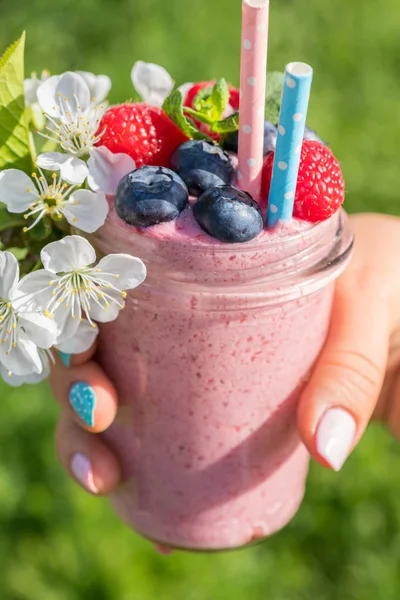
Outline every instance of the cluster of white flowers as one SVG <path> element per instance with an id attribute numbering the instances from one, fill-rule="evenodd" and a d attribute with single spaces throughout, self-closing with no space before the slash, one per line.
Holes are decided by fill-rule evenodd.
<path id="1" fill-rule="evenodd" d="M 54 348 L 69 354 L 84 352 L 92 345 L 98 333 L 98 324 L 115 320 L 125 304 L 126 290 L 137 288 L 146 278 L 146 267 L 140 259 L 124 254 L 107 255 L 96 265 L 95 250 L 86 239 L 78 235 L 68 235 L 61 240 L 49 243 L 41 251 L 42 268 L 20 278 L 19 264 L 13 253 L 0 251 L 0 374 L 7 383 L 16 386 L 25 383 L 36 383 L 48 377 L 54 357 Z M 36 160 L 36 170 L 30 175 L 18 169 L 7 169 L 0 172 L 0 201 L 10 213 L 22 214 L 27 221 L 26 232 L 34 228 L 43 218 L 48 217 L 56 221 L 65 219 L 71 226 L 86 233 L 93 233 L 103 225 L 108 213 L 107 195 L 114 194 L 120 179 L 135 168 L 135 162 L 126 154 L 114 154 L 101 144 L 101 120 L 108 106 L 106 99 L 111 87 L 111 80 L 105 75 L 96 76 L 85 71 L 69 72 L 54 76 L 44 71 L 39 79 L 35 74 L 24 82 L 26 106 L 32 111 L 40 111 L 44 120 L 41 135 L 53 142 L 57 151 L 41 153 Z M 160 107 L 173 88 L 173 81 L 165 70 L 155 65 L 137 62 L 132 70 L 132 81 L 145 102 Z"/>
<path id="2" fill-rule="evenodd" d="M 3 378 L 12 385 L 38 382 L 48 377 L 51 362 L 55 360 L 50 348 L 54 347 L 70 354 L 83 352 L 91 346 L 98 333 L 96 322 L 104 323 L 116 319 L 124 304 L 126 290 L 135 288 L 143 282 L 146 276 L 146 267 L 140 259 L 124 254 L 107 255 L 95 267 L 96 255 L 90 243 L 84 237 L 73 235 L 51 243 L 44 247 L 41 253 L 41 259 L 44 268 L 33 272 L 19 279 L 19 267 L 17 259 L 9 252 L 0 252 L 0 367 Z"/>
<path id="3" fill-rule="evenodd" d="M 0 250 L 0 375 L 11 385 L 39 382 L 47 377 L 54 359 L 53 348 L 70 354 L 83 352 L 91 346 L 98 333 L 98 324 L 115 320 L 123 307 L 127 290 L 136 288 L 146 278 L 146 267 L 140 259 L 124 254 L 107 255 L 95 266 L 96 257 L 94 249 L 86 239 L 77 235 L 70 235 L 47 245 L 41 251 L 42 269 L 34 271 L 21 278 L 18 261 L 12 253 Z M 22 214 L 27 221 L 26 233 L 36 226 L 47 216 L 56 221 L 65 219 L 71 226 L 86 233 L 93 233 L 103 225 L 108 213 L 107 195 L 114 194 L 121 178 L 136 168 L 133 159 L 126 154 L 114 154 L 101 144 L 101 120 L 108 107 L 106 99 L 112 85 L 108 76 L 79 71 L 52 76 L 44 70 L 39 78 L 34 74 L 24 82 L 25 102 L 32 114 L 40 115 L 43 120 L 40 135 L 52 141 L 56 151 L 41 153 L 36 160 L 36 170 L 30 175 L 18 169 L 7 169 L 0 172 L 0 201 L 10 213 Z M 166 70 L 157 65 L 140 61 L 132 67 L 131 81 L 146 104 L 160 107 L 173 89 L 174 81 Z M 192 85 L 188 84 L 181 87 L 183 95 Z"/>

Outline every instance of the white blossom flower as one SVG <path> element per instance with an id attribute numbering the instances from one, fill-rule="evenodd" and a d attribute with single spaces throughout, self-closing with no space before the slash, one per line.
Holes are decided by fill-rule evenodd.
<path id="1" fill-rule="evenodd" d="M 43 370 L 42 353 L 40 349 L 47 350 L 53 345 L 56 339 L 57 329 L 54 322 L 46 318 L 43 314 L 19 307 L 15 300 L 18 295 L 19 264 L 16 258 L 10 252 L 0 252 L 0 362 L 7 373 L 22 376 L 34 374 L 42 374 Z"/>
<path id="2" fill-rule="evenodd" d="M 25 384 L 37 384 L 47 379 L 50 372 L 50 368 L 47 370 L 43 369 L 42 374 L 34 373 L 24 376 L 20 375 L 16 375 L 11 371 L 8 370 L 0 364 L 0 374 L 2 378 L 9 386 L 14 387 L 19 387 Z"/>
<path id="3" fill-rule="evenodd" d="M 95 102 L 102 102 L 106 99 L 111 88 L 111 80 L 108 76 L 104 75 L 95 75 L 92 73 L 85 71 L 76 71 L 76 73 L 82 77 L 88 85 L 90 92 L 91 96 Z"/>
<path id="4" fill-rule="evenodd" d="M 42 363 L 42 369 L 41 373 L 35 373 L 35 372 L 25 375 L 17 375 L 13 372 L 7 369 L 0 364 L 0 373 L 3 380 L 11 387 L 19 387 L 25 384 L 29 384 L 31 385 L 40 383 L 48 378 L 49 374 L 50 374 L 51 364 L 56 364 L 51 350 L 46 350 L 38 349 L 39 356 Z"/>
<path id="5" fill-rule="evenodd" d="M 24 86 L 25 102 L 26 106 L 31 106 L 38 103 L 37 91 L 41 84 L 49 78 L 50 74 L 47 70 L 43 70 L 40 78 L 38 78 L 36 73 L 34 72 L 31 73 L 31 77 L 24 80 Z"/>
<path id="6" fill-rule="evenodd" d="M 174 86 L 174 81 L 168 72 L 161 66 L 151 63 L 146 63 L 142 61 L 137 61 L 134 65 L 131 72 L 131 79 L 134 87 L 145 103 L 157 107 L 161 107 L 166 99 L 172 91 Z"/>
<path id="7" fill-rule="evenodd" d="M 54 319 L 58 328 L 57 341 L 58 345 L 72 338 L 78 330 L 80 321 L 85 314 L 92 328 L 96 327 L 93 321 L 109 322 L 117 318 L 119 312 L 124 306 L 125 290 L 135 288 L 143 282 L 146 276 L 146 268 L 141 260 L 126 254 L 107 255 L 94 267 L 96 256 L 94 249 L 87 240 L 79 236 L 68 236 L 59 241 L 48 244 L 40 253 L 44 269 L 29 274 L 21 280 L 19 288 L 21 295 L 21 301 L 38 310 L 42 310 L 49 320 Z"/>
<path id="8" fill-rule="evenodd" d="M 7 369 L 0 363 L 0 374 L 4 381 L 12 387 L 19 387 L 25 384 L 37 384 L 47 379 L 50 373 L 51 366 L 55 364 L 54 352 L 51 350 L 38 349 L 39 356 L 42 363 L 42 373 L 32 373 L 25 375 L 17 375 L 13 372 Z M 77 332 L 71 339 L 67 340 L 61 344 L 55 344 L 55 348 L 60 351 L 69 354 L 79 354 L 85 352 L 91 347 L 99 333 L 97 325 L 93 328 L 85 318 L 79 325 Z"/>
<path id="9" fill-rule="evenodd" d="M 34 218 L 33 222 L 29 227 L 25 227 L 24 232 L 32 229 L 45 215 L 58 219 L 65 217 L 69 223 L 88 233 L 92 233 L 103 225 L 108 213 L 108 203 L 104 193 L 81 189 L 75 190 L 76 186 L 67 185 L 58 174 L 53 172 L 50 185 L 42 171 L 39 167 L 39 176 L 34 172 L 31 178 L 22 171 L 15 169 L 9 169 L 0 172 L 0 201 L 6 205 L 8 211 L 12 213 L 24 213 L 24 218 Z M 42 160 L 39 156 L 38 163 L 47 164 Z"/>
<path id="10" fill-rule="evenodd" d="M 46 133 L 40 133 L 45 137 L 57 142 L 64 152 L 58 152 L 46 153 L 42 155 L 40 166 L 60 172 L 63 179 L 73 184 L 81 184 L 88 175 L 95 190 L 100 190 L 106 193 L 114 193 L 117 186 L 112 186 L 107 179 L 104 183 L 104 173 L 116 171 L 121 177 L 135 169 L 135 162 L 127 154 L 117 154 L 110 157 L 111 152 L 107 152 L 97 146 L 104 132 L 100 130 L 101 120 L 107 108 L 105 104 L 99 105 L 91 95 L 89 87 L 84 78 L 77 73 L 67 72 L 61 75 L 51 77 L 39 87 L 37 94 L 40 105 L 49 121 Z M 115 181 L 117 176 L 113 176 L 111 181 Z M 85 161 L 89 158 L 88 166 Z"/>
<path id="11" fill-rule="evenodd" d="M 88 319 L 84 319 L 79 322 L 78 328 L 74 336 L 60 343 L 56 342 L 55 347 L 60 351 L 66 354 L 80 354 L 87 351 L 93 344 L 98 335 L 99 331 L 98 326 L 93 323 L 89 323 Z"/>
<path id="12" fill-rule="evenodd" d="M 89 173 L 87 181 L 93 191 L 99 191 L 110 195 L 115 194 L 120 181 L 124 176 L 136 169 L 135 163 L 129 155 L 121 153 L 114 154 L 109 149 L 104 146 L 100 146 L 90 153 L 90 157 L 88 161 Z"/>

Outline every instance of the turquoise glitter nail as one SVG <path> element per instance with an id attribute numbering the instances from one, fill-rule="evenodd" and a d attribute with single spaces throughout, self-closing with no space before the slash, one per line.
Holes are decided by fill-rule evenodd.
<path id="1" fill-rule="evenodd" d="M 65 352 L 58 351 L 60 358 L 65 367 L 69 367 L 70 365 L 71 358 L 71 354 L 63 353 Z"/>
<path id="2" fill-rule="evenodd" d="M 72 385 L 69 394 L 69 401 L 74 411 L 87 426 L 94 427 L 94 415 L 96 404 L 96 395 L 94 389 L 88 384 L 84 382 L 77 382 Z"/>

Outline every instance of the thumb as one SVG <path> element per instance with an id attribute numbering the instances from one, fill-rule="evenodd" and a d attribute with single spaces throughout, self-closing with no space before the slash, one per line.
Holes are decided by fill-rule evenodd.
<path id="1" fill-rule="evenodd" d="M 298 427 L 302 438 L 312 457 L 322 464 L 336 470 L 340 470 L 348 456 L 361 437 L 372 415 L 382 387 L 387 361 L 389 337 L 389 312 L 386 299 L 379 294 L 376 284 L 370 279 L 352 278 L 345 277 L 338 282 L 335 294 L 330 332 L 324 349 L 311 378 L 300 400 L 298 411 Z"/>

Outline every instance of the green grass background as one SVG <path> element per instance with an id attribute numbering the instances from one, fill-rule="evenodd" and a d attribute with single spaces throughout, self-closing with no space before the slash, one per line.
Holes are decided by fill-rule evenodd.
<path id="1" fill-rule="evenodd" d="M 123 527 L 105 501 L 90 498 L 67 479 L 56 461 L 52 436 L 59 411 L 45 386 L 13 390 L 0 385 L 0 600 L 9 600 L 239 600 L 398 600 L 400 596 L 400 457 L 398 445 L 378 426 L 371 429 L 340 475 L 332 474 L 315 465 L 312 469 L 306 499 L 296 519 L 283 532 L 262 545 L 249 550 L 223 555 L 193 555 L 178 553 L 168 558 L 156 555 L 149 544 Z M 309 122 L 329 142 L 342 163 L 347 185 L 347 207 L 350 211 L 371 210 L 399 213 L 400 77 L 400 13 L 398 0 L 306 0 L 271 0 L 270 69 L 282 69 L 290 60 L 305 60 L 316 68 Z M 114 81 L 110 101 L 119 102 L 132 97 L 129 73 L 135 59 L 162 63 L 179 82 L 224 76 L 237 85 L 239 77 L 240 0 L 51 0 L 0 0 L 0 47 L 5 47 L 20 35 L 22 28 L 27 30 L 27 71 L 49 68 L 54 74 L 70 68 L 108 73 Z"/>

